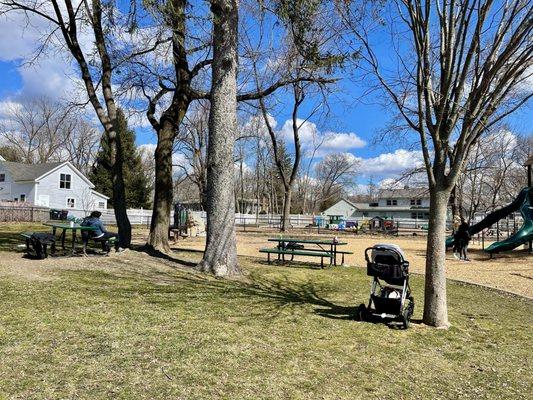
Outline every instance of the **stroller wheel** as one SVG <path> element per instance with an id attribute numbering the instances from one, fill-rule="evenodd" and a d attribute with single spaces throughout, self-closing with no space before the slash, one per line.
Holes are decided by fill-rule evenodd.
<path id="1" fill-rule="evenodd" d="M 414 301 L 410 299 L 409 303 L 405 308 L 402 314 L 402 321 L 404 328 L 404 329 L 408 329 L 410 325 L 410 320 L 414 312 Z"/>
<path id="2" fill-rule="evenodd" d="M 360 304 L 357 309 L 356 312 L 356 320 L 362 322 L 366 320 L 367 312 L 367 310 L 365 304 Z"/>

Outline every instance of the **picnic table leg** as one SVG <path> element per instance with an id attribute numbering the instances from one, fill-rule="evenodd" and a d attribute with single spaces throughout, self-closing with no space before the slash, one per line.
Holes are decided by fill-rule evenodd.
<path id="1" fill-rule="evenodd" d="M 65 243 L 66 229 L 63 229 L 61 236 L 61 241 L 62 249 L 65 250 Z"/>
<path id="2" fill-rule="evenodd" d="M 75 251 L 76 237 L 76 229 L 72 229 L 72 255 L 75 255 Z"/>
<path id="3" fill-rule="evenodd" d="M 56 247 L 55 240 L 54 241 L 51 245 L 51 254 L 54 254 L 56 251 Z M 54 226 L 52 229 L 52 233 L 54 237 L 54 240 L 56 236 L 56 229 Z"/>
<path id="4" fill-rule="evenodd" d="M 269 265 L 271 263 L 270 254 L 271 253 L 267 253 L 268 263 Z"/>

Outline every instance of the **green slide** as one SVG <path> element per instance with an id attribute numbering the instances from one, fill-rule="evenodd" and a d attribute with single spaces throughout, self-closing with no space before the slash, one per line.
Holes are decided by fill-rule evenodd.
<path id="1" fill-rule="evenodd" d="M 470 235 L 474 235 L 491 226 L 501 219 L 514 212 L 519 210 L 524 220 L 524 224 L 516 233 L 505 240 L 493 243 L 485 250 L 491 254 L 511 250 L 533 239 L 533 187 L 527 187 L 522 189 L 514 201 L 506 206 L 495 211 L 487 215 L 483 220 L 469 228 Z M 448 237 L 446 241 L 446 247 L 452 247 L 454 241 L 453 237 Z"/>
<path id="2" fill-rule="evenodd" d="M 531 240 L 533 240 L 533 187 L 522 189 L 528 192 L 520 208 L 520 212 L 524 220 L 524 224 L 522 226 L 516 233 L 505 240 L 493 243 L 485 251 L 491 254 L 511 250 L 523 244 L 527 243 Z"/>

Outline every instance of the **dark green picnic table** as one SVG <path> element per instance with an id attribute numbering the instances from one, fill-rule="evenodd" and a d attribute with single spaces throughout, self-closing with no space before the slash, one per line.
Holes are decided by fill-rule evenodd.
<path id="1" fill-rule="evenodd" d="M 318 239 L 294 238 L 285 238 L 282 236 L 275 238 L 268 238 L 268 241 L 278 243 L 278 248 L 282 248 L 281 244 L 289 244 L 287 243 L 307 245 L 306 244 L 316 245 L 321 251 L 330 255 L 334 265 L 337 265 L 337 252 L 338 254 L 337 246 L 347 245 L 349 243 L 331 239 L 332 240 Z M 350 252 L 342 252 L 344 262 L 344 254 L 350 254 Z M 307 250 L 313 251 L 313 249 L 309 249 Z"/>
<path id="2" fill-rule="evenodd" d="M 75 256 L 77 232 L 79 229 L 80 233 L 83 231 L 93 231 L 95 228 L 87 226 L 82 226 L 76 223 L 71 224 L 67 222 L 68 223 L 58 223 L 48 222 L 43 225 L 52 227 L 52 234 L 55 236 L 58 229 L 62 230 L 61 236 L 60 234 L 62 248 L 64 251 L 66 250 L 65 245 L 65 240 L 68 229 L 72 231 L 72 241 L 71 254 Z M 53 245 L 52 252 L 55 252 L 55 245 Z"/>

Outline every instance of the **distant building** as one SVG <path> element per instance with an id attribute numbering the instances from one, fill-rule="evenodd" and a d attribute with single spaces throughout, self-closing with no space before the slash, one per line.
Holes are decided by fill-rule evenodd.
<path id="1" fill-rule="evenodd" d="M 331 216 L 343 216 L 346 218 L 370 218 L 379 217 L 387 219 L 412 219 L 425 220 L 429 219 L 429 194 L 427 189 L 389 189 L 381 191 L 376 201 L 367 203 L 355 203 L 346 199 L 342 199 L 323 212 L 324 215 Z"/>
<path id="2" fill-rule="evenodd" d="M 25 202 L 54 209 L 81 210 L 106 209 L 108 197 L 94 190 L 94 185 L 78 170 L 69 162 L 62 162 L 35 164 L 29 164 L 5 161 L 0 159 L 0 200 Z"/>

